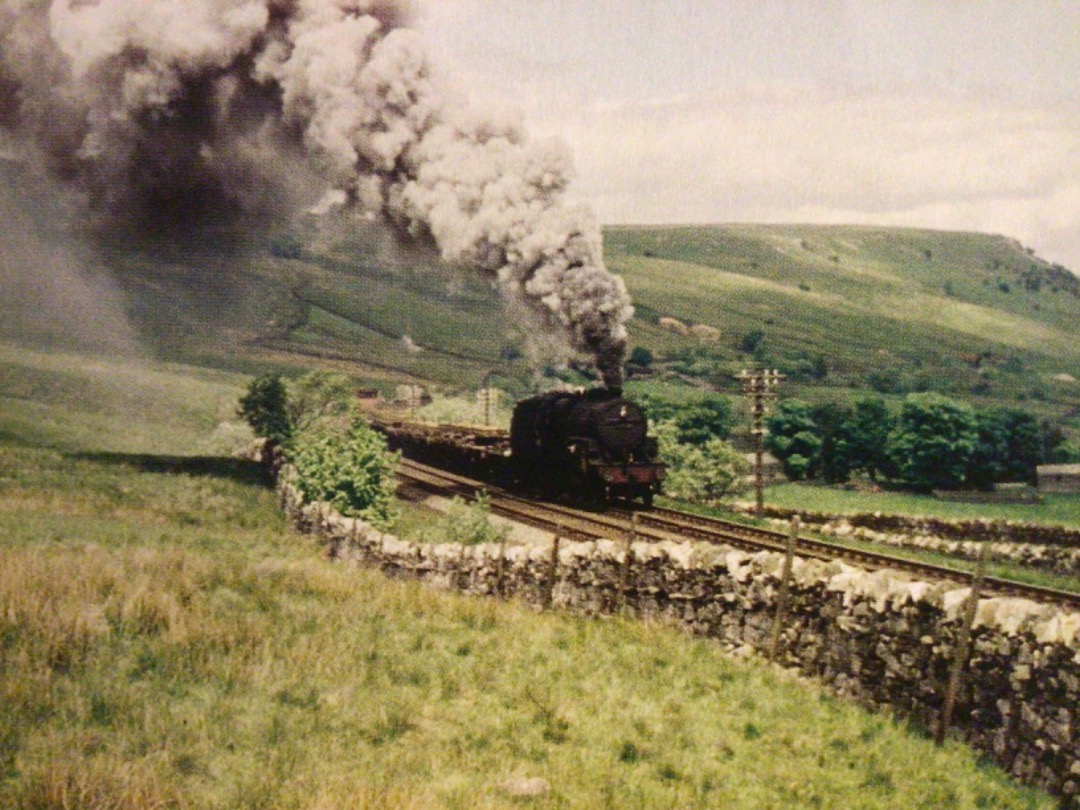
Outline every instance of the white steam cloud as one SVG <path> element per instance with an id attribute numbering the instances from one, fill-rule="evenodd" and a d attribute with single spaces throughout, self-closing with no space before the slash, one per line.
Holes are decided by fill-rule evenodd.
<path id="1" fill-rule="evenodd" d="M 304 208 L 321 212 L 341 203 L 379 213 L 413 237 L 433 240 L 445 261 L 490 275 L 515 311 L 523 307 L 546 332 L 563 334 L 572 350 L 593 358 L 607 385 L 619 386 L 631 307 L 623 282 L 603 267 L 599 225 L 587 209 L 564 202 L 573 167 L 564 148 L 553 142 L 531 143 L 517 123 L 473 110 L 440 82 L 420 35 L 407 28 L 407 3 L 397 0 L 0 0 L 0 128 L 33 145 L 53 173 L 81 193 L 99 229 L 170 235 L 196 230 L 235 230 Z"/>

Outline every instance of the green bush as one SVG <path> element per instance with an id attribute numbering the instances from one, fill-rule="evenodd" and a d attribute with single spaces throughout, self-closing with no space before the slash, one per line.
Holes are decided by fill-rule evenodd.
<path id="1" fill-rule="evenodd" d="M 664 491 L 668 496 L 691 503 L 714 504 L 732 490 L 749 470 L 749 463 L 725 441 L 718 439 L 711 439 L 700 445 L 686 444 L 678 441 L 679 429 L 673 422 L 661 422 L 653 425 L 652 432 L 657 439 L 661 458 L 667 465 L 667 473 L 664 484 Z"/>
<path id="2" fill-rule="evenodd" d="M 865 472 L 875 482 L 879 474 L 888 474 L 892 468 L 886 452 L 886 442 L 893 425 L 894 418 L 884 400 L 877 396 L 856 400 L 850 414 L 840 426 L 840 436 L 849 470 Z"/>
<path id="3" fill-rule="evenodd" d="M 307 501 L 327 501 L 341 514 L 360 518 L 380 528 L 387 528 L 393 517 L 394 472 L 398 455 L 388 452 L 384 438 L 369 427 L 359 416 L 348 422 L 325 419 L 316 422 L 296 433 L 288 448 L 287 455 L 297 471 L 297 484 Z"/>
<path id="4" fill-rule="evenodd" d="M 505 539 L 509 531 L 507 526 L 495 526 L 490 519 L 490 499 L 486 492 L 480 492 L 472 503 L 468 503 L 459 496 L 454 497 L 442 522 L 442 534 L 446 541 L 453 544 L 474 545 L 485 543 L 499 543 Z"/>
<path id="5" fill-rule="evenodd" d="M 285 384 L 279 374 L 266 374 L 253 380 L 244 396 L 240 399 L 237 414 L 248 423 L 256 435 L 279 444 L 285 443 L 293 433 L 293 424 L 287 412 L 287 397 Z"/>
<path id="6" fill-rule="evenodd" d="M 844 428 L 854 414 L 851 407 L 843 403 L 825 402 L 812 407 L 812 417 L 821 441 L 818 460 L 812 474 L 829 483 L 843 483 L 849 479 L 851 471 L 850 458 L 850 448 Z"/>
<path id="7" fill-rule="evenodd" d="M 978 428 L 974 410 L 968 405 L 937 394 L 925 393 L 907 395 L 887 443 L 887 452 L 894 466 L 898 482 L 917 491 L 957 488 L 964 480 L 969 458 L 975 451 L 978 439 Z"/>
<path id="8" fill-rule="evenodd" d="M 818 427 L 814 421 L 812 407 L 806 402 L 796 399 L 788 399 L 780 402 L 768 420 L 768 433 L 765 439 L 765 446 L 782 464 L 786 475 L 793 480 L 799 480 L 808 476 L 819 460 L 822 444 Z"/>
<path id="9" fill-rule="evenodd" d="M 730 434 L 733 420 L 731 402 L 727 397 L 708 396 L 698 401 L 678 407 L 674 414 L 674 421 L 678 430 L 678 442 L 686 444 L 703 445 L 714 439 L 726 439 Z"/>
<path id="10" fill-rule="evenodd" d="M 326 417 L 347 415 L 355 405 L 356 385 L 352 379 L 343 373 L 318 370 L 309 373 L 291 382 L 289 386 L 286 406 L 289 418 L 296 431 L 301 431 L 318 421 Z"/>
<path id="11" fill-rule="evenodd" d="M 672 422 L 676 430 L 675 440 L 684 444 L 702 445 L 712 439 L 726 439 L 730 435 L 734 421 L 732 414 L 732 404 L 729 397 L 708 395 L 686 402 L 677 403 L 649 394 L 641 394 L 634 398 L 652 422 Z"/>
<path id="12" fill-rule="evenodd" d="M 646 347 L 640 346 L 636 346 L 631 352 L 628 361 L 628 365 L 640 371 L 648 371 L 651 367 L 655 358 L 653 352 Z"/>

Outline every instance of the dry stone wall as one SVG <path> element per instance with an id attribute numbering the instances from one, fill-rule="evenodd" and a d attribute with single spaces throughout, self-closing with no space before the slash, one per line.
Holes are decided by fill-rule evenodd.
<path id="1" fill-rule="evenodd" d="M 1073 547 L 1057 544 L 1043 544 L 994 540 L 967 540 L 953 539 L 923 534 L 910 534 L 902 532 L 883 532 L 863 527 L 854 526 L 841 516 L 833 520 L 817 525 L 817 530 L 823 534 L 841 538 L 849 537 L 896 547 L 928 550 L 964 559 L 975 560 L 981 556 L 983 547 L 987 546 L 987 559 L 991 561 L 1014 563 L 1041 570 L 1072 576 L 1080 576 L 1080 546 Z M 783 521 L 772 519 L 779 526 Z"/>
<path id="2" fill-rule="evenodd" d="M 1080 530 L 1063 527 L 1004 520 L 950 520 L 941 518 L 897 515 L 877 512 L 852 514 L 843 516 L 806 510 L 796 510 L 765 506 L 765 517 L 788 521 L 797 516 L 807 526 L 820 526 L 841 520 L 853 527 L 867 529 L 875 532 L 930 536 L 955 540 L 1005 542 L 1063 546 L 1070 548 L 1080 548 Z M 756 510 L 754 504 L 742 503 L 734 506 L 748 515 Z"/>
<path id="3" fill-rule="evenodd" d="M 316 534 L 331 556 L 473 594 L 508 596 L 596 616 L 626 609 L 672 621 L 736 647 L 765 648 L 770 638 L 780 585 L 783 555 L 767 552 L 753 554 L 696 542 L 651 544 L 608 540 L 527 546 L 430 544 L 407 542 L 331 511 L 326 504 L 305 504 L 285 473 L 278 478 L 282 505 L 298 528 Z M 952 584 L 914 581 L 893 571 L 869 572 L 838 562 L 794 558 L 789 603 L 781 637 L 780 662 L 818 678 L 839 693 L 873 707 L 887 706 L 931 729 L 941 714 L 951 664 L 960 638 L 964 604 L 971 592 Z M 960 735 L 1016 776 L 1062 796 L 1062 808 L 1080 808 L 1080 615 L 1019 599 L 992 598 L 979 600 L 967 679 L 956 706 L 953 734 Z"/>

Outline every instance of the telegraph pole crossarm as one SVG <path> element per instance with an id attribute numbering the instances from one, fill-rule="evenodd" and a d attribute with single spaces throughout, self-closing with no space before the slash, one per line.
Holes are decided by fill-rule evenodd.
<path id="1" fill-rule="evenodd" d="M 764 437 L 767 431 L 765 427 L 765 418 L 770 408 L 771 402 L 776 399 L 778 386 L 785 376 L 777 370 L 759 370 L 749 371 L 744 369 L 736 376 L 742 383 L 744 393 L 749 397 L 752 423 L 751 433 L 754 438 L 755 454 L 755 464 L 756 516 L 761 519 L 764 515 L 764 476 L 763 469 Z"/>

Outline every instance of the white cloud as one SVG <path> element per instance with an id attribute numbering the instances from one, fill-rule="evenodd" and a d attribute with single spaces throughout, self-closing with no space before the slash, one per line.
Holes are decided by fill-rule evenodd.
<path id="1" fill-rule="evenodd" d="M 605 222 L 829 221 L 911 225 L 939 229 L 986 230 L 1018 237 L 1047 257 L 1080 271 L 1080 236 L 1074 232 L 1080 217 L 1080 161 L 1076 161 L 1076 144 L 1080 143 L 1080 112 L 969 94 L 921 92 L 915 89 L 850 93 L 811 87 L 760 87 L 740 92 L 612 104 L 538 92 L 524 101 L 537 131 L 558 134 L 569 142 L 578 164 L 577 193 L 591 201 Z"/>
<path id="2" fill-rule="evenodd" d="M 1020 8 L 1006 0 L 980 4 L 792 2 L 779 5 L 675 0 L 663 9 L 646 3 L 578 5 L 562 0 L 526 7 L 513 0 L 453 0 L 449 7 L 474 14 L 470 19 L 447 12 L 447 26 L 431 26 L 449 67 L 473 97 L 495 97 L 523 108 L 527 125 L 536 135 L 560 137 L 568 143 L 579 167 L 574 193 L 592 204 L 604 222 L 830 221 L 912 225 L 931 228 L 988 230 L 1017 237 L 1046 257 L 1080 272 L 1080 159 L 1080 77 L 1074 33 L 1080 7 L 1065 0 L 1040 0 Z M 694 26 L 677 10 L 699 13 Z"/>

